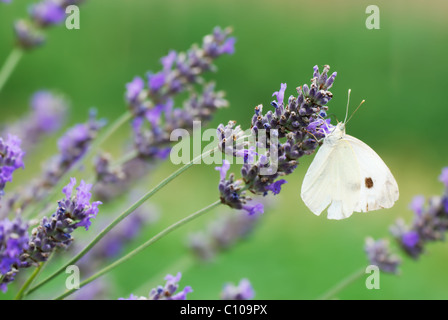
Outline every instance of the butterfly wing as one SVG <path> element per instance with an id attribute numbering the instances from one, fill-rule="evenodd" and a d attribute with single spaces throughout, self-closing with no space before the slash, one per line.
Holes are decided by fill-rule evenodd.
<path id="1" fill-rule="evenodd" d="M 390 170 L 384 162 L 373 149 L 363 142 L 356 138 L 345 134 L 344 138 L 351 146 L 359 164 L 361 178 L 360 185 L 361 187 L 358 202 L 355 208 L 355 211 L 360 212 L 364 212 L 392 207 L 399 197 L 399 192 L 397 183 Z"/>
<path id="2" fill-rule="evenodd" d="M 349 217 L 357 207 L 359 201 L 361 190 L 361 170 L 354 150 L 351 145 L 351 142 L 343 138 L 328 143 L 324 139 L 324 143 L 317 153 L 306 174 L 302 185 L 301 196 L 306 205 L 314 214 L 319 215 L 328 205 L 328 218 L 337 220 Z"/>

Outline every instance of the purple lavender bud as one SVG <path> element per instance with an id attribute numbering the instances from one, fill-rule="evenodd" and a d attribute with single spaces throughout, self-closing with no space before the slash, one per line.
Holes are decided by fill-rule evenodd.
<path id="1" fill-rule="evenodd" d="M 224 300 L 250 300 L 254 298 L 255 293 L 251 284 L 248 279 L 242 279 L 237 286 L 231 283 L 224 285 L 223 291 L 221 293 L 221 299 Z"/>
<path id="2" fill-rule="evenodd" d="M 365 251 L 368 257 L 369 263 L 372 265 L 376 265 L 381 271 L 389 273 L 398 273 L 398 267 L 401 263 L 401 260 L 397 256 L 390 253 L 389 244 L 387 240 L 381 239 L 376 241 L 372 238 L 367 238 L 366 240 Z"/>
<path id="3" fill-rule="evenodd" d="M 215 167 L 215 171 L 216 170 L 220 172 L 220 180 L 222 181 L 226 179 L 227 173 L 230 168 L 230 162 L 227 160 L 223 160 L 223 163 L 221 167 Z"/>
<path id="4" fill-rule="evenodd" d="M 235 154 L 236 157 L 240 157 L 243 158 L 244 163 L 246 163 L 253 164 L 255 158 L 258 154 L 255 150 L 257 149 L 253 146 L 252 146 L 248 149 L 238 150 Z"/>
<path id="5" fill-rule="evenodd" d="M 17 137 L 13 135 L 8 135 L 8 138 L 5 140 L 0 137 L 0 197 L 4 194 L 4 190 L 6 182 L 12 182 L 12 175 L 14 171 L 20 168 L 24 168 L 23 158 L 25 154 L 20 147 L 22 141 Z"/>
<path id="6" fill-rule="evenodd" d="M 62 23 L 65 19 L 65 7 L 61 6 L 59 2 L 55 0 L 44 0 L 32 6 L 29 11 L 31 17 L 35 22 L 37 24 L 44 27 L 48 26 Z"/>
<path id="7" fill-rule="evenodd" d="M 29 22 L 25 20 L 19 20 L 14 23 L 14 30 L 17 40 L 18 44 L 24 49 L 31 49 L 42 45 L 45 41 L 45 36 L 38 30 Z"/>
<path id="8" fill-rule="evenodd" d="M 287 85 L 286 83 L 282 83 L 279 91 L 274 92 L 272 96 L 276 96 L 277 101 L 278 105 L 282 105 L 283 103 L 285 90 L 286 90 Z"/>
<path id="9" fill-rule="evenodd" d="M 271 192 L 275 195 L 279 194 L 281 190 L 281 186 L 286 183 L 288 182 L 282 178 L 281 180 L 279 180 L 266 187 L 266 190 L 273 191 Z"/>
<path id="10" fill-rule="evenodd" d="M 168 274 L 165 278 L 166 282 L 165 286 L 159 286 L 151 290 L 148 298 L 141 296 L 141 297 L 131 294 L 129 298 L 125 299 L 126 298 L 120 298 L 117 300 L 186 300 L 187 294 L 193 291 L 190 286 L 185 287 L 184 289 L 176 293 L 179 287 L 178 283 L 182 277 L 180 272 L 175 276 Z"/>

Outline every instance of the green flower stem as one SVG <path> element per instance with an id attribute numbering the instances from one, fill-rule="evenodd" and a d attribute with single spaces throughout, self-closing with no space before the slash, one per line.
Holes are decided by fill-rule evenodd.
<path id="1" fill-rule="evenodd" d="M 0 92 L 1 92 L 4 86 L 11 75 L 23 55 L 23 50 L 19 48 L 15 48 L 10 54 L 4 64 L 1 70 L 0 71 Z"/>
<path id="2" fill-rule="evenodd" d="M 52 188 L 44 199 L 34 206 L 32 206 L 24 212 L 23 216 L 27 217 L 29 215 L 34 212 L 34 218 L 38 218 L 40 214 L 45 208 L 53 200 L 68 181 L 71 176 L 74 172 L 79 170 L 85 162 L 89 161 L 94 154 L 101 145 L 114 133 L 125 123 L 129 121 L 132 117 L 132 115 L 128 110 L 107 127 L 97 138 L 93 140 L 92 144 L 84 156 L 80 159 L 71 167 L 67 171 L 59 180 L 57 184 L 54 186 Z"/>
<path id="3" fill-rule="evenodd" d="M 34 271 L 21 288 L 14 299 L 15 300 L 22 300 L 22 299 L 25 295 L 25 293 L 28 288 L 33 282 L 35 279 L 40 273 L 44 264 L 44 262 L 43 262 L 39 264 L 39 265 Z"/>
<path id="4" fill-rule="evenodd" d="M 365 268 L 361 268 L 361 269 L 352 274 L 346 278 L 344 279 L 335 286 L 322 295 L 318 300 L 328 300 L 330 299 L 354 282 L 362 277 L 365 273 Z"/>
<path id="5" fill-rule="evenodd" d="M 204 208 L 184 218 L 173 224 L 156 235 L 132 251 L 126 255 L 114 262 L 104 268 L 92 276 L 88 278 L 81 283 L 79 287 L 81 288 L 86 285 L 103 275 L 107 273 L 136 255 L 151 245 L 178 228 L 199 217 L 221 204 L 221 200 L 218 200 Z M 61 300 L 67 297 L 78 289 L 72 289 L 67 291 L 63 294 L 56 298 L 55 300 Z"/>
<path id="6" fill-rule="evenodd" d="M 65 271 L 67 267 L 74 264 L 81 258 L 100 240 L 112 229 L 120 222 L 140 206 L 152 196 L 166 185 L 193 165 L 197 161 L 210 155 L 219 149 L 215 148 L 206 152 L 195 158 L 180 168 L 168 177 L 162 181 L 156 186 L 143 196 L 136 202 L 119 216 L 97 235 L 85 248 L 66 264 L 57 271 L 28 291 L 30 294 L 56 277 L 57 276 Z"/>

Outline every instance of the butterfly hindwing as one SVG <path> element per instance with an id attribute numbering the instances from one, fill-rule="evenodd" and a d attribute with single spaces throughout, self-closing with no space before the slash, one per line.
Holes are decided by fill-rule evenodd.
<path id="1" fill-rule="evenodd" d="M 395 201 L 397 201 L 399 196 L 398 186 L 396 181 L 388 167 L 375 151 L 366 144 L 358 139 L 349 135 L 345 135 L 344 139 L 350 144 L 353 149 L 360 167 L 360 182 L 361 186 L 360 195 L 355 211 L 360 212 L 364 212 L 376 210 L 383 208 L 389 208 L 393 206 Z"/>

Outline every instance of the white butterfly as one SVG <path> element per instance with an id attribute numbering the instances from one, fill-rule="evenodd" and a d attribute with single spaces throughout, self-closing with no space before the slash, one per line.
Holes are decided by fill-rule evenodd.
<path id="1" fill-rule="evenodd" d="M 373 149 L 363 142 L 345 133 L 345 122 L 337 125 L 331 133 L 324 138 L 323 144 L 318 151 L 306 174 L 302 185 L 301 196 L 308 208 L 316 215 L 320 215 L 323 210 L 328 207 L 328 219 L 340 220 L 351 216 L 353 212 L 364 212 L 393 207 L 399 196 L 398 185 L 391 172 L 384 162 Z"/>

